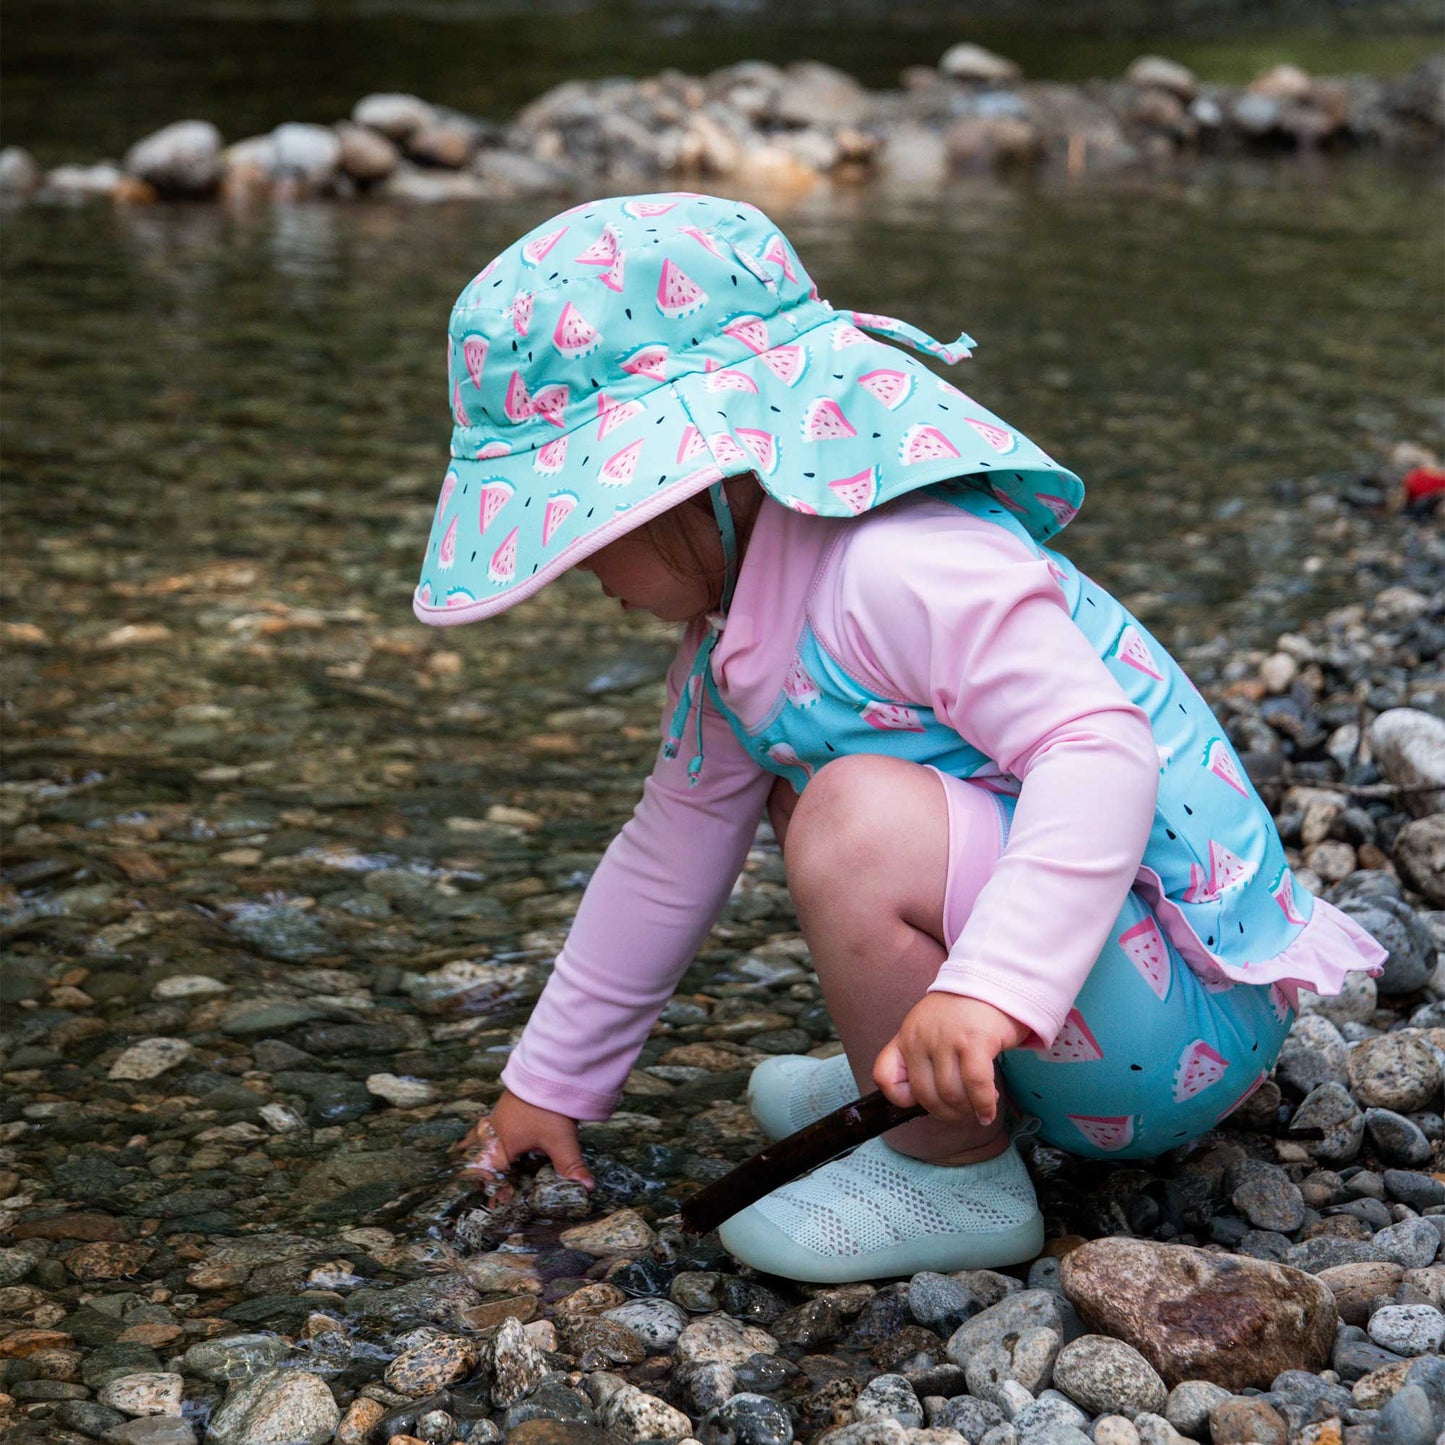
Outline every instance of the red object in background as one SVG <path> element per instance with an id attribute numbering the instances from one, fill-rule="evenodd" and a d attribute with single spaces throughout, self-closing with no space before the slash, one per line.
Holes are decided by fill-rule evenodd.
<path id="1" fill-rule="evenodd" d="M 1435 498 L 1445 493 L 1445 470 L 1423 466 L 1412 469 L 1403 479 L 1401 485 L 1404 500 L 1407 505 Z"/>

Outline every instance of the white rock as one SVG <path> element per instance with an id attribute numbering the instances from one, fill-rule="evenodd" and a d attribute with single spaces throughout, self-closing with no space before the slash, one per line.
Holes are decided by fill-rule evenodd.
<path id="1" fill-rule="evenodd" d="M 230 991 L 231 986 L 206 975 L 175 975 L 158 981 L 151 990 L 152 1000 L 162 1001 L 222 994 Z"/>
<path id="2" fill-rule="evenodd" d="M 704 1363 L 742 1364 L 754 1353 L 775 1354 L 779 1348 L 778 1341 L 761 1328 L 745 1325 L 722 1312 L 697 1319 L 681 1331 L 674 1350 L 675 1357 L 681 1364 Z"/>
<path id="3" fill-rule="evenodd" d="M 945 75 L 955 80 L 1001 84 L 1010 84 L 1022 78 L 1022 70 L 1018 65 L 976 44 L 964 42 L 952 46 L 941 59 L 938 68 Z"/>
<path id="4" fill-rule="evenodd" d="M 299 181 L 311 188 L 323 190 L 335 183 L 341 159 L 341 140 L 331 128 L 314 124 L 286 123 L 277 127 L 271 134 L 273 150 L 273 172 L 277 177 Z"/>
<path id="5" fill-rule="evenodd" d="M 141 140 L 128 151 L 124 160 L 124 170 L 149 182 L 162 191 L 201 192 L 209 190 L 219 179 L 222 171 L 222 136 L 210 121 L 189 120 L 174 123 Z"/>
<path id="6" fill-rule="evenodd" d="M 1250 94 L 1284 102 L 1295 102 L 1307 100 L 1311 94 L 1313 83 L 1308 73 L 1296 66 L 1288 64 L 1278 64 L 1259 74 L 1248 86 Z"/>
<path id="7" fill-rule="evenodd" d="M 212 1416 L 207 1435 L 207 1445 L 323 1445 L 332 1439 L 342 1415 L 325 1381 L 303 1370 L 279 1367 L 233 1383 L 224 1401 Z"/>
<path id="8" fill-rule="evenodd" d="M 154 1416 L 180 1416 L 184 1382 L 181 1374 L 166 1372 L 139 1372 L 119 1377 L 106 1385 L 98 1393 L 99 1402 L 134 1418 Z"/>
<path id="9" fill-rule="evenodd" d="M 394 141 L 403 142 L 420 127 L 434 123 L 437 118 L 436 108 L 418 97 L 403 93 L 378 93 L 364 97 L 354 107 L 351 118 L 357 124 L 370 127 Z"/>
<path id="10" fill-rule="evenodd" d="M 140 1042 L 125 1050 L 111 1067 L 108 1077 L 112 1080 L 142 1081 L 155 1078 L 180 1064 L 194 1052 L 193 1046 L 186 1040 L 177 1038 L 155 1037 Z"/>
<path id="11" fill-rule="evenodd" d="M 1403 804 L 1418 817 L 1445 809 L 1445 720 L 1415 708 L 1395 708 L 1380 714 L 1369 727 L 1368 735 L 1371 752 L 1385 778 L 1403 787 L 1420 789 L 1404 795 Z"/>
<path id="12" fill-rule="evenodd" d="M 438 1097 L 433 1086 L 423 1080 L 386 1073 L 379 1073 L 368 1076 L 366 1086 L 369 1092 L 398 1108 L 415 1108 L 432 1102 Z"/>
<path id="13" fill-rule="evenodd" d="M 62 165 L 48 172 L 45 177 L 44 189 L 68 196 L 109 196 L 124 179 L 123 172 L 111 162 L 102 162 L 90 166 L 74 165 Z"/>
<path id="14" fill-rule="evenodd" d="M 1186 102 L 1193 100 L 1198 92 L 1198 78 L 1185 66 L 1175 61 L 1155 55 L 1143 55 L 1132 61 L 1125 74 L 1125 80 L 1137 86 L 1162 90 Z"/>
<path id="15" fill-rule="evenodd" d="M 305 1120 L 293 1109 L 280 1103 L 270 1103 L 261 1107 L 258 1111 L 263 1122 L 274 1133 L 285 1133 L 305 1128 Z"/>
<path id="16" fill-rule="evenodd" d="M 42 180 L 42 174 L 38 165 L 29 152 L 18 146 L 7 146 L 0 150 L 0 193 L 19 194 L 28 193 L 38 188 Z"/>

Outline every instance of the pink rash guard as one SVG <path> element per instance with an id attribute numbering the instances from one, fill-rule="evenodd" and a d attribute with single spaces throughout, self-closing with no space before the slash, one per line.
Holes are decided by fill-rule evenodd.
<path id="1" fill-rule="evenodd" d="M 931 988 L 986 1000 L 1034 1030 L 1029 1045 L 1051 1045 L 1108 936 L 1144 854 L 1157 797 L 1158 761 L 1148 719 L 1127 699 L 1072 619 L 1044 564 L 1006 530 L 928 496 L 912 496 L 851 521 L 803 516 L 764 499 L 711 667 L 723 700 L 751 730 L 774 703 L 805 622 L 842 667 L 879 696 L 925 705 L 1023 784 L 1006 848 Z M 690 743 L 675 760 L 658 757 L 636 810 L 610 845 L 591 880 L 554 970 L 501 1079 L 522 1100 L 586 1121 L 609 1117 L 649 1030 L 721 910 L 751 846 L 774 776 L 753 762 L 715 707 L 702 702 L 705 765 L 695 788 L 687 782 Z M 703 632 L 690 627 L 668 676 L 674 700 Z"/>

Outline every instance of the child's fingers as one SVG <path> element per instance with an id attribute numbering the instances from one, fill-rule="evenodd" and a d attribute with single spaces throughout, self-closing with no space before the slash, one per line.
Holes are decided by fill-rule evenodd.
<path id="1" fill-rule="evenodd" d="M 963 1078 L 969 1105 L 981 1123 L 986 1125 L 992 1123 L 997 1111 L 997 1092 L 995 1084 L 993 1060 L 982 1053 L 969 1057 L 964 1067 Z"/>
<path id="2" fill-rule="evenodd" d="M 588 1190 L 595 1188 L 595 1182 L 582 1156 L 579 1144 L 575 1135 L 565 1135 L 547 1142 L 547 1151 L 557 1175 L 581 1183 Z"/>
<path id="3" fill-rule="evenodd" d="M 896 1036 L 881 1051 L 874 1062 L 873 1079 L 877 1086 L 893 1104 L 899 1107 L 912 1107 L 916 1102 L 901 1049 Z"/>
<path id="4" fill-rule="evenodd" d="M 488 1176 L 498 1176 L 506 1173 L 512 1162 L 510 1154 L 505 1144 L 488 1120 L 482 1120 L 471 1132 L 463 1142 L 468 1148 L 461 1167 L 462 1173 Z"/>

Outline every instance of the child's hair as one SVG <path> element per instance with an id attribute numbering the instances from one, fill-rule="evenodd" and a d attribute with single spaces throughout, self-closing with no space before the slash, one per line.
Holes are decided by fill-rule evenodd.
<path id="1" fill-rule="evenodd" d="M 662 563 L 673 576 L 683 580 L 698 578 L 707 582 L 710 594 L 720 594 L 724 578 L 724 567 L 711 563 L 698 546 L 695 530 L 687 525 L 684 515 L 685 509 L 695 509 L 703 513 L 711 525 L 713 517 L 712 503 L 707 490 L 692 496 L 644 524 L 640 529 Z M 748 473 L 724 483 L 741 543 L 750 531 L 763 497 L 761 485 L 755 474 Z"/>

